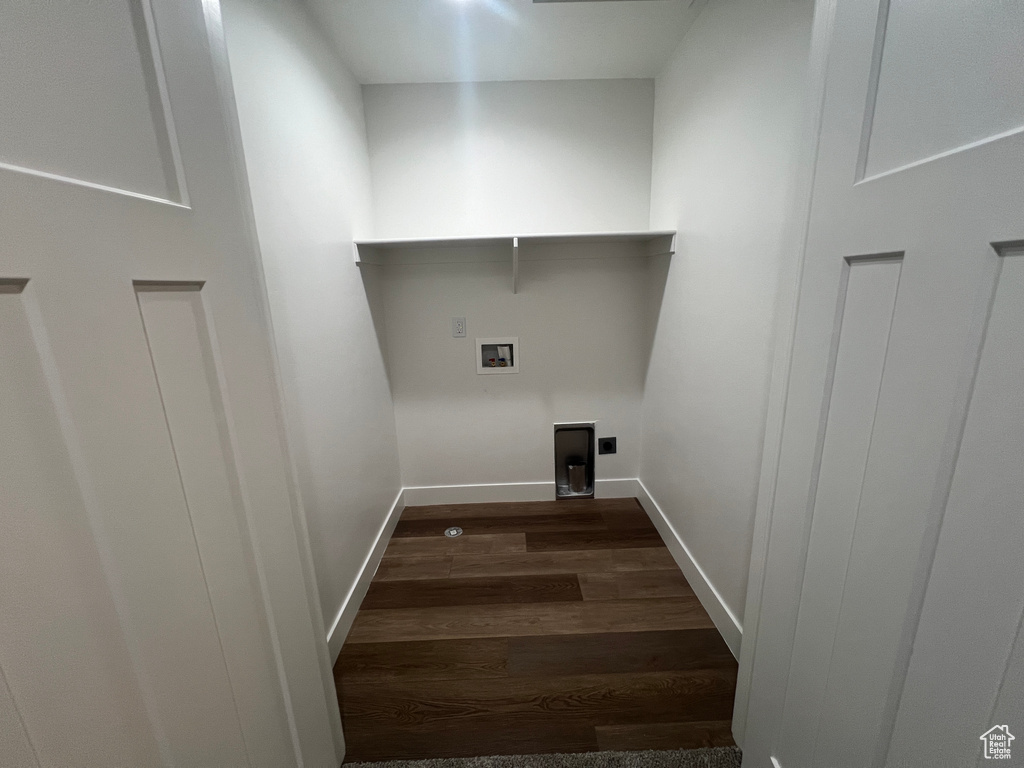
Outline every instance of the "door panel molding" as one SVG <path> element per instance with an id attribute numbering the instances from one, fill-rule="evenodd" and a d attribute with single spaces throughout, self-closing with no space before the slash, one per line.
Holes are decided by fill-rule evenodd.
<path id="1" fill-rule="evenodd" d="M 7 681 L 2 664 L 0 664 L 0 757 L 5 765 L 15 768 L 40 767 L 39 755 L 27 730 L 24 719 Z"/>
<path id="2" fill-rule="evenodd" d="M 266 639 L 272 630 L 262 598 L 265 594 L 257 574 L 247 508 L 235 458 L 233 429 L 227 411 L 217 356 L 212 341 L 212 329 L 201 293 L 204 281 L 134 281 L 137 302 L 189 519 L 230 685 L 237 721 L 249 758 L 272 764 L 287 764 L 289 755 L 280 748 L 290 743 L 285 704 L 277 684 L 278 661 Z"/>
<path id="3" fill-rule="evenodd" d="M 1014 331 L 1005 324 L 1016 318 L 1018 336 L 1024 328 L 1024 313 L 1015 310 L 1024 294 L 1024 251 L 1018 241 L 992 245 L 985 258 L 978 298 L 934 499 L 922 543 L 910 605 L 875 752 L 875 765 L 912 758 L 937 764 L 942 760 L 967 764 L 980 748 L 975 742 L 943 743 L 942 734 L 928 734 L 935 716 L 918 723 L 914 709 L 909 716 L 904 708 L 939 702 L 950 678 L 972 670 L 956 687 L 961 696 L 948 707 L 951 716 L 963 720 L 974 714 L 979 734 L 989 727 L 998 695 L 986 702 L 972 701 L 972 696 L 985 696 L 985 690 L 999 690 L 1010 669 L 1014 645 L 1024 616 L 1024 602 L 1013 608 L 1008 620 L 1004 610 L 987 611 L 983 606 L 985 590 L 977 585 L 981 564 L 989 553 L 974 536 L 988 536 L 967 519 L 978 507 L 992 503 L 978 487 L 987 485 L 977 474 L 988 471 L 1007 478 L 1014 477 L 1015 465 L 996 470 L 1000 461 L 1013 463 L 1014 457 L 997 450 L 980 464 L 970 452 L 986 451 L 996 423 L 1010 424 L 1024 406 L 1014 388 L 992 386 L 993 366 L 1012 359 L 1013 342 L 1006 337 Z M 993 544 L 1009 549 L 999 558 L 1011 571 L 998 581 L 1024 582 L 1024 537 L 1014 535 L 1015 520 L 1011 514 Z M 928 602 L 928 589 L 941 590 L 944 584 L 958 591 L 971 593 L 973 604 L 958 607 L 956 615 L 936 615 L 937 606 Z M 974 480 L 974 504 L 965 509 L 964 473 Z M 971 564 L 950 560 L 952 546 L 959 556 L 969 551 L 975 543 Z M 985 411 L 990 413 L 984 439 L 977 432 L 976 420 L 985 418 Z M 991 418 L 992 403 L 1003 401 L 999 418 Z M 992 347 L 1001 343 L 1001 358 L 992 361 Z M 927 664 L 928 672 L 915 674 L 915 665 Z M 991 681 L 988 688 L 977 683 L 987 676 Z M 947 557 L 936 563 L 944 544 Z M 1016 289 L 1017 300 L 1006 295 Z M 999 639 L 998 627 L 1002 626 L 1005 634 Z M 956 536 L 955 548 L 947 539 Z M 985 649 L 998 656 L 985 656 Z M 975 614 L 965 620 L 965 612 Z"/>
<path id="4" fill-rule="evenodd" d="M 1009 63 L 1024 31 L 1024 12 L 1014 4 L 948 8 L 933 12 L 906 0 L 880 0 L 856 181 L 880 178 L 947 157 L 1024 131 L 1024 111 L 1010 94 L 1018 94 L 1024 86 L 1024 77 Z M 945 46 L 945 57 L 926 55 Z M 905 142 L 921 145 L 921 150 Z"/>
<path id="5" fill-rule="evenodd" d="M 834 601 L 834 593 L 844 594 L 848 565 L 852 556 L 864 483 L 898 293 L 903 257 L 903 253 L 889 253 L 870 256 L 848 257 L 843 260 L 831 354 L 819 436 L 818 462 L 812 474 L 811 532 L 802 588 L 801 608 L 790 668 L 790 686 L 803 691 L 816 687 L 818 696 L 804 696 L 804 704 L 791 702 L 784 708 L 782 726 L 784 734 L 815 729 L 824 714 L 823 705 L 828 687 L 834 648 L 803 628 L 810 621 L 834 634 L 839 626 L 844 600 Z M 809 751 L 798 764 L 810 763 L 814 742 L 805 740 Z"/>
<path id="6" fill-rule="evenodd" d="M 158 36 L 150 0 L 128 0 L 123 10 L 106 9 L 112 13 L 125 13 L 138 54 L 138 61 L 154 145 L 145 150 L 138 146 L 130 147 L 135 160 L 120 157 L 121 146 L 102 146 L 101 129 L 92 119 L 85 121 L 93 135 L 74 137 L 74 132 L 83 130 L 81 122 L 73 119 L 58 120 L 52 110 L 48 113 L 53 135 L 47 137 L 54 146 L 42 145 L 22 148 L 32 154 L 65 153 L 64 163 L 74 165 L 76 156 L 100 158 L 109 163 L 126 162 L 126 167 L 93 167 L 89 175 L 86 168 L 64 172 L 56 167 L 48 168 L 10 156 L 0 156 L 0 169 L 43 179 L 187 209 L 190 204 L 177 132 L 172 113 Z M 19 124 L 19 106 L 25 111 L 35 109 L 33 102 L 47 104 L 49 100 L 61 100 L 61 94 L 38 89 L 40 78 L 45 82 L 60 59 L 51 49 L 60 41 L 39 40 L 31 54 L 19 46 L 13 54 L 21 64 L 19 70 L 36 79 L 12 87 L 8 116 L 15 143 L 26 128 Z M 11 38 L 33 39 L 32 35 L 39 35 L 40 19 L 33 18 L 26 10 L 30 3 L 22 7 L 14 5 L 4 11 Z M 84 93 L 97 89 L 97 83 L 85 76 L 81 81 L 64 85 Z M 156 155 L 156 167 L 144 170 L 139 166 L 146 151 Z M 153 178 L 129 180 L 132 174 L 159 174 L 160 184 Z M 101 64 L 124 71 L 125 62 L 109 60 Z M 94 107 L 92 103 L 84 102 L 70 106 L 86 111 Z M 126 103 L 109 104 L 130 110 Z M 115 50 L 107 54 L 114 57 L 124 52 Z M 45 6 L 33 4 L 40 13 Z M 72 78 L 77 75 L 64 72 L 65 77 Z M 64 112 L 70 107 L 62 105 L 60 112 Z M 85 161 L 90 166 L 96 159 Z"/>
<path id="7" fill-rule="evenodd" d="M 128 628 L 104 531 L 44 319 L 34 292 L 35 280 L 0 278 L 0 345 L 5 355 L 0 387 L 5 393 L 0 413 L 5 441 L 13 453 L 0 452 L 0 481 L 4 488 L 0 517 L 1 538 L 13 548 L 3 555 L 2 598 L 6 620 L 0 663 L 3 683 L 37 761 L 45 765 L 98 762 L 169 763 L 151 688 L 140 674 L 138 649 Z M 25 600 L 26 582 L 45 594 Z M 39 622 L 46 610 L 57 611 L 58 621 Z M 17 739 L 4 748 L 17 747 Z"/>

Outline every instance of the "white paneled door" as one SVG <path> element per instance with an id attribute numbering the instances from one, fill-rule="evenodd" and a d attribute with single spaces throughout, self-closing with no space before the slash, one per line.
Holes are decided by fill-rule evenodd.
<path id="1" fill-rule="evenodd" d="M 815 25 L 827 62 L 820 133 L 758 627 L 742 648 L 752 673 L 746 716 L 744 765 L 788 768 L 890 766 L 963 767 L 986 764 L 984 733 L 1004 724 L 1016 738 L 1013 759 L 1024 760 L 1024 273 L 1024 2 L 998 0 L 820 0 Z"/>
<path id="2" fill-rule="evenodd" d="M 248 218 L 248 194 L 237 153 L 236 130 L 215 0 L 96 0 L 88 3 L 5 0 L 0 8 L 0 766 L 231 766 L 338 765 L 340 732 L 303 526 L 298 514 L 284 441 L 262 280 Z"/>

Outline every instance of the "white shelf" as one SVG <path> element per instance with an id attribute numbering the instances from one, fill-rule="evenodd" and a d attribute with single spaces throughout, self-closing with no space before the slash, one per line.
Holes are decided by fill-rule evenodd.
<path id="1" fill-rule="evenodd" d="M 354 259 L 357 264 L 401 263 L 399 254 L 413 250 L 454 251 L 464 249 L 487 249 L 493 255 L 505 249 L 512 263 L 513 293 L 517 292 L 520 250 L 533 245 L 631 242 L 643 244 L 642 254 L 646 256 L 671 255 L 675 252 L 676 231 L 667 230 L 633 231 L 512 235 L 501 235 L 481 237 L 447 237 L 358 240 L 354 244 Z"/>

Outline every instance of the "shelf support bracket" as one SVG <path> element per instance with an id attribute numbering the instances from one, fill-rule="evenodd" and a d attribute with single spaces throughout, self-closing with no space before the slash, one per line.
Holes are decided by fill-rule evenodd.
<path id="1" fill-rule="evenodd" d="M 514 295 L 517 294 L 518 288 L 519 258 L 519 237 L 512 237 L 512 291 Z"/>
<path id="2" fill-rule="evenodd" d="M 674 255 L 676 248 L 676 233 L 662 235 L 652 239 L 646 243 L 647 256 L 651 256 Z"/>

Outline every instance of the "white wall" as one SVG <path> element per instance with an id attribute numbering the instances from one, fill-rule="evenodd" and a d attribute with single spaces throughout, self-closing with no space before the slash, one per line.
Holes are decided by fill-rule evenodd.
<path id="1" fill-rule="evenodd" d="M 654 93 L 652 80 L 579 80 L 453 84 L 376 85 L 363 87 L 372 173 L 376 237 L 405 237 L 644 229 L 648 226 Z"/>
<path id="2" fill-rule="evenodd" d="M 281 361 L 290 440 L 295 454 L 303 502 L 307 516 L 324 619 L 330 630 L 400 488 L 392 404 L 384 364 L 367 298 L 375 295 L 374 274 L 362 273 L 350 260 L 353 234 L 366 234 L 370 227 L 369 175 L 361 92 L 299 4 L 261 0 L 223 0 L 228 44 L 250 185 L 269 293 L 277 346 Z"/>
<path id="3" fill-rule="evenodd" d="M 412 254 L 415 258 L 471 258 L 469 262 L 387 265 L 384 289 L 387 338 L 404 486 L 546 482 L 553 483 L 553 422 L 599 419 L 598 436 L 618 436 L 618 454 L 597 457 L 597 479 L 635 478 L 639 464 L 641 398 L 651 336 L 645 314 L 648 258 L 637 255 L 636 244 L 605 244 L 586 246 L 536 246 L 521 253 L 519 294 L 512 295 L 510 255 L 485 251 Z M 475 368 L 474 339 L 499 336 L 519 336 L 520 374 L 478 375 Z M 457 316 L 467 318 L 467 338 L 451 338 L 450 319 Z"/>
<path id="4" fill-rule="evenodd" d="M 775 302 L 785 217 L 789 208 L 797 150 L 804 69 L 810 41 L 811 0 L 710 0 L 656 83 L 651 212 L 652 228 L 679 228 L 677 252 L 670 263 L 653 264 L 652 275 L 667 274 L 643 404 L 643 444 L 640 478 L 665 513 L 738 623 L 742 621 L 770 373 Z"/>

